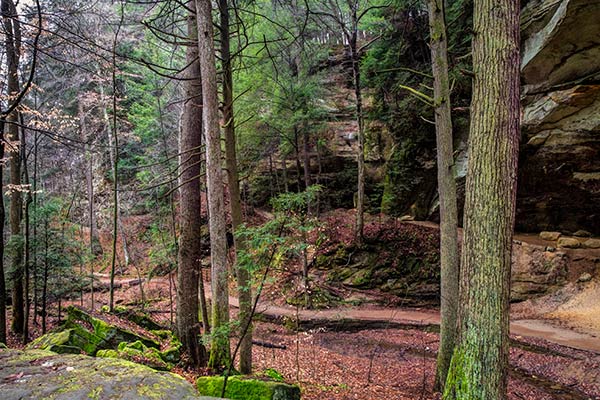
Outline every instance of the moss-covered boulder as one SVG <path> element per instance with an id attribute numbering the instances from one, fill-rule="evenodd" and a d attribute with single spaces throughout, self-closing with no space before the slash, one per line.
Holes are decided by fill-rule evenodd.
<path id="1" fill-rule="evenodd" d="M 74 307 L 67 308 L 68 317 L 61 327 L 54 331 L 40 337 L 28 345 L 27 349 L 37 349 L 48 350 L 60 353 L 84 353 L 90 355 L 96 355 L 98 350 L 113 349 L 117 349 L 120 343 L 124 342 L 131 343 L 138 341 L 148 348 L 152 348 L 159 349 L 161 344 L 157 341 L 132 332 L 126 329 L 108 323 L 102 319 L 96 318 L 85 312 Z"/>
<path id="2" fill-rule="evenodd" d="M 40 349 L 52 351 L 61 354 L 79 354 L 83 352 L 89 354 L 93 354 L 96 349 L 96 338 L 84 329 L 78 329 L 72 328 L 46 334 L 32 341 L 27 347 L 30 349 Z"/>
<path id="3" fill-rule="evenodd" d="M 294 385 L 289 385 L 281 382 L 267 381 L 241 376 L 233 376 L 228 378 L 225 393 L 226 398 L 234 400 L 300 400 L 300 390 L 298 386 Z M 198 390 L 202 395 L 215 396 L 220 396 L 223 388 L 224 376 L 212 376 L 210 377 L 200 377 L 196 383 Z"/>
<path id="4" fill-rule="evenodd" d="M 63 326 L 67 328 L 74 327 L 83 327 L 88 326 L 88 330 L 100 339 L 97 344 L 98 349 L 116 349 L 121 342 L 134 342 L 139 340 L 148 347 L 160 348 L 160 344 L 151 338 L 142 336 L 131 331 L 109 323 L 99 318 L 94 317 L 80 309 L 73 307 L 67 308 L 68 318 Z"/>
<path id="5" fill-rule="evenodd" d="M 148 366 L 154 369 L 166 371 L 171 370 L 174 366 L 163 358 L 164 356 L 161 351 L 155 348 L 145 346 L 140 340 L 132 343 L 122 342 L 118 347 L 116 354 L 112 351 L 107 353 L 100 353 L 101 356 L 116 357 L 135 362 Z"/>
<path id="6" fill-rule="evenodd" d="M 84 355 L 60 354 L 39 350 L 30 350 L 22 351 L 3 348 L 0 352 L 0 397 L 4 400 L 31 399 L 75 400 L 104 399 L 140 400 L 147 399 L 177 400 L 208 399 L 199 395 L 192 385 L 180 376 L 166 372 L 158 372 L 150 368 L 127 361 L 118 359 L 89 357 Z"/>

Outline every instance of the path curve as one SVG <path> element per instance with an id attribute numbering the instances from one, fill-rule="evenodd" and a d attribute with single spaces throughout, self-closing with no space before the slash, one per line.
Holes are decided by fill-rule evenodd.
<path id="1" fill-rule="evenodd" d="M 376 307 L 364 309 L 350 307 L 319 310 L 308 310 L 277 306 L 263 302 L 258 304 L 256 313 L 271 317 L 286 317 L 306 322 L 328 320 L 328 321 L 349 320 L 370 322 L 377 321 L 386 321 L 397 324 L 408 324 L 420 326 L 439 325 L 440 321 L 439 312 L 431 310 L 418 310 L 403 308 L 384 308 Z M 548 342 L 581 350 L 590 351 L 600 354 L 600 338 L 590 334 L 579 333 L 569 329 L 559 327 L 543 320 L 524 319 L 510 321 L 510 334 L 519 336 L 542 339 Z M 237 308 L 239 304 L 236 297 L 230 297 L 230 305 Z"/>

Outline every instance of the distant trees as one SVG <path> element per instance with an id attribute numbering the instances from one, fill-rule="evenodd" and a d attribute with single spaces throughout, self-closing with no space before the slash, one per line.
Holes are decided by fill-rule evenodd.
<path id="1" fill-rule="evenodd" d="M 486 0 L 474 0 L 473 57 L 473 89 L 469 146 L 469 161 L 466 186 L 464 233 L 460 278 L 460 326 L 459 341 L 453 355 L 444 392 L 443 399 L 505 399 L 509 342 L 509 294 L 512 240 L 515 211 L 518 153 L 520 136 L 519 25 L 520 3 L 509 0 L 496 1 Z"/>

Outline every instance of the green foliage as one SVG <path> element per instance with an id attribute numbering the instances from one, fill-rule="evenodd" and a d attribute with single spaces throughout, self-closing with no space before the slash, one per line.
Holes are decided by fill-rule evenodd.
<path id="1" fill-rule="evenodd" d="M 47 300 L 51 302 L 61 298 L 76 296 L 81 292 L 82 288 L 88 285 L 90 277 L 80 275 L 80 267 L 92 257 L 87 246 L 80 239 L 80 227 L 68 221 L 66 215 L 71 205 L 62 199 L 41 197 L 39 206 L 32 212 L 31 220 L 38 225 L 37 230 L 37 237 L 31 238 L 30 251 L 30 279 L 37 278 L 36 285 L 39 289 L 43 285 L 42 281 L 45 269 L 48 276 L 47 289 Z M 23 240 L 18 235 L 15 240 Z"/>

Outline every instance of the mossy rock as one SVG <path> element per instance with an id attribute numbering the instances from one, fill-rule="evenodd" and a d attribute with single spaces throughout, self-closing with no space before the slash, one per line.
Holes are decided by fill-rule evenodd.
<path id="1" fill-rule="evenodd" d="M 178 338 L 174 335 L 172 331 L 168 330 L 151 330 L 151 334 L 152 333 L 166 342 L 168 341 L 167 347 L 161 353 L 161 358 L 166 362 L 175 364 L 180 361 L 181 355 L 181 350 L 182 344 Z"/>
<path id="2" fill-rule="evenodd" d="M 28 349 L 39 349 L 53 351 L 57 353 L 84 353 L 90 355 L 96 355 L 98 350 L 112 349 L 115 350 L 121 342 L 141 342 L 145 346 L 149 348 L 160 349 L 160 344 L 152 339 L 144 337 L 110 324 L 100 319 L 93 317 L 87 313 L 74 307 L 67 308 L 68 318 L 59 329 L 53 331 L 36 339 L 27 346 Z"/>
<path id="3" fill-rule="evenodd" d="M 96 354 L 96 357 L 107 358 L 120 358 L 119 356 L 119 352 L 115 350 L 109 349 L 105 350 L 98 350 Z"/>
<path id="4" fill-rule="evenodd" d="M 132 343 L 123 342 L 119 344 L 117 351 L 117 357 L 142 364 L 157 370 L 168 371 L 172 369 L 173 365 L 164 359 L 164 355 L 156 348 L 146 346 L 139 340 Z M 114 356 L 114 353 L 107 353 L 111 356 Z"/>
<path id="5" fill-rule="evenodd" d="M 162 330 L 165 328 L 160 325 L 150 318 L 148 314 L 134 310 L 122 306 L 115 310 L 115 314 L 132 322 L 140 326 L 141 327 L 151 331 L 154 330 Z"/>
<path id="6" fill-rule="evenodd" d="M 373 273 L 372 269 L 365 268 L 357 271 L 343 281 L 343 283 L 349 286 L 358 287 L 365 287 L 369 286 Z"/>
<path id="7" fill-rule="evenodd" d="M 116 349 L 120 342 L 134 342 L 140 340 L 145 346 L 149 347 L 160 348 L 160 344 L 154 340 L 141 336 L 129 331 L 110 324 L 100 319 L 93 317 L 87 313 L 75 307 L 67 307 L 68 318 L 64 326 L 70 328 L 76 326 L 81 326 L 78 321 L 91 325 L 93 334 L 100 339 L 97 344 L 98 349 Z"/>
<path id="8" fill-rule="evenodd" d="M 83 352 L 89 355 L 95 355 L 97 348 L 97 343 L 100 341 L 99 338 L 81 327 L 77 326 L 73 328 L 50 332 L 36 339 L 27 345 L 27 349 L 38 349 L 52 351 L 61 354 L 78 354 Z"/>
<path id="9" fill-rule="evenodd" d="M 35 350 L 22 351 L 10 349 L 0 351 L 0 391 L 2 400 L 33 399 L 78 400 L 101 399 L 145 400 L 194 400 L 205 399 L 197 394 L 195 388 L 181 377 L 172 373 L 156 371 L 145 366 L 114 358 L 96 358 L 83 355 L 59 354 L 47 351 Z M 18 379 L 13 378 L 18 375 L 22 377 Z"/>
<path id="10" fill-rule="evenodd" d="M 228 378 L 225 393 L 226 398 L 234 400 L 300 400 L 300 388 L 295 385 L 289 385 L 284 383 L 271 381 L 265 381 L 242 376 L 233 376 Z M 224 376 L 212 376 L 210 377 L 201 377 L 197 380 L 196 385 L 200 394 L 210 396 L 220 396 L 223 388 Z"/>

